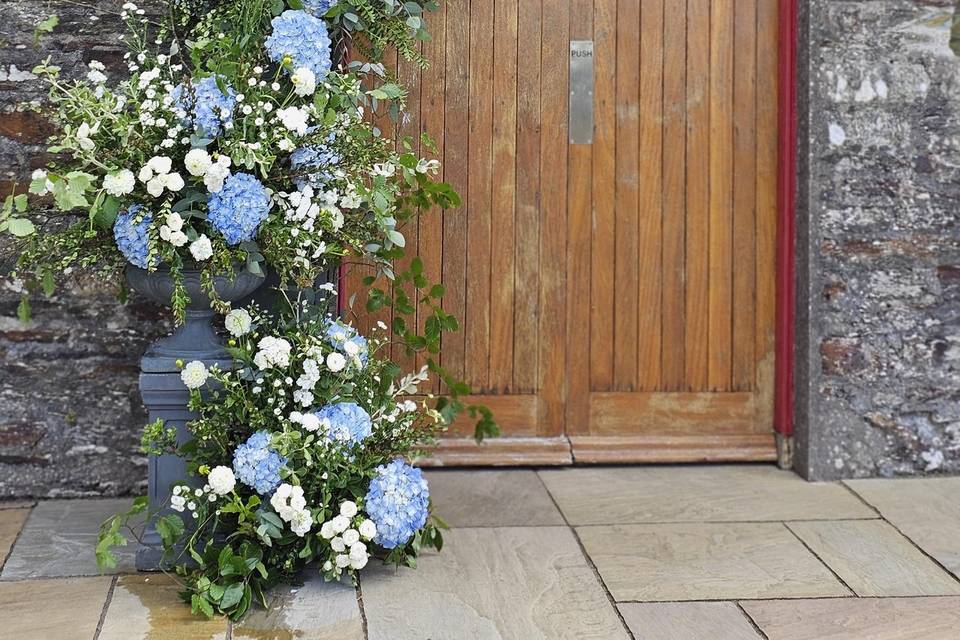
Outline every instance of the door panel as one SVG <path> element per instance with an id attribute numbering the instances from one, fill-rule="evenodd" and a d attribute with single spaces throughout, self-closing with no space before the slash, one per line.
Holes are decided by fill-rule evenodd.
<path id="1" fill-rule="evenodd" d="M 396 73 L 409 89 L 412 117 L 399 128 L 402 136 L 426 132 L 437 142 L 445 178 L 466 197 L 460 211 L 425 216 L 405 230 L 409 247 L 417 247 L 432 275 L 441 277 L 447 289 L 444 307 L 462 319 L 462 331 L 444 338 L 442 363 L 471 384 L 477 400 L 492 406 L 504 430 L 504 439 L 479 447 L 469 442 L 470 422 L 461 420 L 438 452 L 441 464 L 558 464 L 572 461 L 652 461 L 774 459 L 772 408 L 777 136 L 776 87 L 777 1 L 766 0 L 448 0 L 431 22 L 433 39 L 422 46 L 432 65 L 423 71 L 401 60 Z M 569 40 L 594 40 L 594 136 L 592 145 L 569 145 L 567 138 Z"/>

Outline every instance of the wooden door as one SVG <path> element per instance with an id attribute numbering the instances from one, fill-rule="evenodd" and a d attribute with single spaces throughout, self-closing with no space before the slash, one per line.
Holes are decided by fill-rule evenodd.
<path id="1" fill-rule="evenodd" d="M 423 71 L 401 61 L 396 73 L 409 89 L 412 118 L 401 127 L 401 135 L 430 134 L 438 145 L 446 179 L 464 195 L 463 210 L 425 217 L 405 234 L 446 288 L 444 307 L 462 319 L 462 331 L 443 340 L 443 364 L 466 379 L 496 414 L 505 436 L 478 448 L 469 439 L 469 425 L 459 425 L 439 450 L 439 462 L 483 464 L 775 459 L 772 417 L 777 135 L 776 88 L 777 1 L 768 0 L 446 0 L 432 22 L 433 39 L 422 46 L 432 65 Z M 590 145 L 567 143 L 569 41 L 594 40 L 594 137 Z"/>

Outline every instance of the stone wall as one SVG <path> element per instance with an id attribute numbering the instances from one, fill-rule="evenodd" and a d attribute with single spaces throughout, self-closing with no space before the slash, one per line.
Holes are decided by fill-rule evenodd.
<path id="1" fill-rule="evenodd" d="M 81 282 L 72 284 L 48 300 L 34 300 L 33 320 L 28 326 L 17 321 L 15 309 L 20 297 L 13 282 L 0 279 L 0 498 L 12 496 L 73 496 L 125 494 L 141 489 L 146 477 L 146 459 L 139 454 L 139 433 L 146 419 L 137 392 L 138 359 L 147 344 L 170 326 L 161 309 L 136 299 L 125 305 L 117 302 L 115 286 Z M 115 68 L 124 52 L 118 40 L 122 27 L 117 17 L 65 2 L 31 0 L 0 0 L 0 195 L 7 196 L 14 182 L 26 179 L 31 170 L 47 162 L 42 142 L 50 129 L 41 116 L 19 106 L 23 103 L 42 100 L 46 91 L 29 70 L 48 54 L 69 78 L 85 72 L 85 63 L 96 58 Z M 33 34 L 35 25 L 53 12 L 60 17 L 60 25 L 37 46 Z M 87 1 L 105 10 L 118 10 L 120 1 Z M 0 269 L 9 267 L 9 251 L 0 254 Z"/>
<path id="2" fill-rule="evenodd" d="M 960 62 L 947 47 L 954 0 L 813 0 L 805 5 L 801 34 L 801 153 L 798 286 L 800 294 L 797 464 L 811 478 L 960 472 L 960 117 Z"/>

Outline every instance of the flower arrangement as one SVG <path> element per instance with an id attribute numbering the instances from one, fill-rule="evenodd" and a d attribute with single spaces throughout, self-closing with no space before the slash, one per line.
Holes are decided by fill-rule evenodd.
<path id="1" fill-rule="evenodd" d="M 412 152 L 409 140 L 397 145 L 373 124 L 372 112 L 402 113 L 405 93 L 378 60 L 388 46 L 421 65 L 414 43 L 427 37 L 424 13 L 437 7 L 433 0 L 171 0 L 164 18 L 156 18 L 128 1 L 121 14 L 130 28 L 127 76 L 114 82 L 104 64 L 93 61 L 82 79 L 68 79 L 48 60 L 33 70 L 50 84 L 51 118 L 59 128 L 49 149 L 59 160 L 33 174 L 29 193 L 9 196 L 0 210 L 0 230 L 16 238 L 17 276 L 26 286 L 20 314 L 26 317 L 31 290 L 51 294 L 58 278 L 83 269 L 114 278 L 125 268 L 170 272 L 174 315 L 182 322 L 188 302 L 183 271 L 196 270 L 214 308 L 223 313 L 233 366 L 223 369 L 196 361 L 181 364 L 180 379 L 190 393 L 190 441 L 177 443 L 175 431 L 160 420 L 144 428 L 143 451 L 183 457 L 188 473 L 172 487 L 169 501 L 148 514 L 162 540 L 166 561 L 183 585 L 183 595 L 196 613 L 239 618 L 273 586 L 315 562 L 326 579 L 354 579 L 372 558 L 413 566 L 421 548 L 441 548 L 443 523 L 431 513 L 428 485 L 412 463 L 462 410 L 477 418 L 477 438 L 499 432 L 488 409 L 460 401 L 470 390 L 435 363 L 442 332 L 458 330 L 457 320 L 442 310 L 443 285 L 429 282 L 419 257 L 398 273 L 393 264 L 404 255 L 403 223 L 429 209 L 457 207 L 460 198 L 450 186 L 434 179 L 440 163 Z M 328 311 L 314 283 L 348 256 L 363 258 L 377 268 L 365 281 L 368 311 L 393 306 L 394 324 L 366 337 Z M 277 274 L 287 309 L 235 308 L 217 297 L 213 279 L 244 270 L 262 276 L 268 266 Z M 112 547 L 125 544 L 131 518 L 150 509 L 145 498 L 103 525 L 96 552 L 103 568 L 116 562 Z M 392 339 L 425 356 L 426 367 L 407 375 L 381 354 Z M 417 396 L 418 389 L 433 374 L 443 381 L 450 397 Z M 422 336 L 416 323 L 403 320 L 418 309 L 427 313 Z M 368 60 L 345 63 L 343 53 L 352 46 Z M 48 18 L 37 34 L 57 26 Z"/>
<path id="2" fill-rule="evenodd" d="M 18 276 L 26 285 L 23 309 L 29 305 L 29 291 L 42 288 L 49 294 L 60 276 L 79 268 L 99 270 L 112 279 L 127 263 L 150 271 L 166 265 L 174 279 L 173 309 L 181 322 L 187 301 L 181 273 L 187 267 L 201 270 L 205 290 L 217 301 L 212 277 L 244 269 L 261 275 L 269 264 L 284 285 L 305 288 L 346 255 L 362 256 L 388 269 L 406 242 L 397 225 L 431 206 L 454 207 L 460 199 L 450 187 L 433 179 L 438 163 L 395 146 L 366 116 L 377 110 L 402 111 L 405 93 L 377 61 L 338 64 L 333 44 L 351 43 L 361 31 L 372 53 L 392 44 L 412 53 L 414 40 L 427 37 L 421 13 L 435 4 L 320 0 L 177 0 L 164 20 L 156 21 L 133 3 L 124 3 L 122 15 L 129 25 L 128 77 L 112 82 L 104 65 L 93 60 L 85 77 L 68 81 L 48 59 L 33 70 L 50 84 L 51 119 L 59 128 L 49 149 L 61 159 L 34 173 L 29 191 L 40 200 L 12 195 L 0 216 L 0 227 L 18 238 Z"/>
<path id="3" fill-rule="evenodd" d="M 191 424 L 192 442 L 178 447 L 161 427 L 146 435 L 147 447 L 156 453 L 175 453 L 188 459 L 190 476 L 174 486 L 168 513 L 157 520 L 167 558 L 184 587 L 183 595 L 197 613 L 242 617 L 252 603 L 264 601 L 264 590 L 295 575 L 313 561 L 327 580 L 354 579 L 372 558 L 413 566 L 421 548 L 441 548 L 444 523 L 431 513 L 428 486 L 420 471 L 406 462 L 443 430 L 443 416 L 411 398 L 428 376 L 426 369 L 403 376 L 396 365 L 378 355 L 388 342 L 382 328 L 369 340 L 341 321 L 320 313 L 312 304 L 297 304 L 291 314 L 268 315 L 255 308 L 231 311 L 232 353 L 237 365 L 227 372 L 195 362 L 185 364 L 180 377 L 191 393 L 190 407 L 200 416 Z M 147 509 L 141 499 L 129 513 L 105 522 L 96 554 L 104 567 L 116 562 L 110 547 L 127 542 L 121 531 L 132 516 Z"/>

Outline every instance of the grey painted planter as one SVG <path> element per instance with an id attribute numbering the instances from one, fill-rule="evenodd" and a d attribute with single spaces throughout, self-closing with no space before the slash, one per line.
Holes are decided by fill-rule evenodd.
<path id="1" fill-rule="evenodd" d="M 191 436 L 185 425 L 196 416 L 187 409 L 189 394 L 180 379 L 180 369 L 175 362 L 179 359 L 185 362 L 200 360 L 208 366 L 217 364 L 224 368 L 232 366 L 232 361 L 211 324 L 214 315 L 208 295 L 201 289 L 199 271 L 184 269 L 185 284 L 191 301 L 186 312 L 186 322 L 168 337 L 159 340 L 150 347 L 141 360 L 140 391 L 151 422 L 162 418 L 168 427 L 176 428 L 179 441 L 183 442 Z M 176 456 L 150 456 L 148 471 L 148 494 L 152 513 L 167 502 L 172 484 L 186 477 L 186 461 Z M 173 284 L 169 271 L 159 269 L 152 273 L 129 265 L 126 273 L 128 281 L 133 288 L 150 299 L 161 304 L 169 305 Z M 247 297 L 264 283 L 264 279 L 245 271 L 232 278 L 219 277 L 215 279 L 215 288 L 220 298 L 233 302 Z M 139 570 L 158 570 L 162 556 L 162 547 L 159 535 L 151 521 L 147 527 L 136 557 L 136 565 Z"/>

